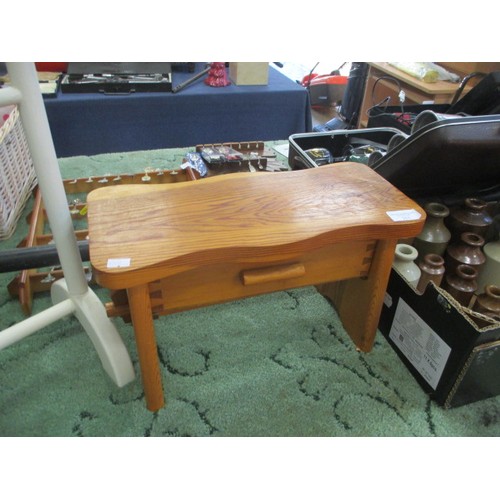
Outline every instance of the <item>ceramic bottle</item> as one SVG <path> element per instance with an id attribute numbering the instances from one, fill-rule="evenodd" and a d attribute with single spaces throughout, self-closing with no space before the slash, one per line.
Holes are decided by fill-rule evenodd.
<path id="1" fill-rule="evenodd" d="M 446 223 L 452 234 L 452 239 L 457 241 L 463 232 L 473 232 L 485 237 L 493 222 L 492 218 L 487 211 L 487 202 L 478 198 L 466 198 L 461 206 L 451 209 L 449 217 L 446 219 Z"/>
<path id="2" fill-rule="evenodd" d="M 484 288 L 484 292 L 478 295 L 472 309 L 483 314 L 490 316 L 496 317 L 500 316 L 500 287 L 493 285 L 488 285 Z"/>
<path id="3" fill-rule="evenodd" d="M 486 244 L 482 249 L 486 259 L 484 266 L 480 270 L 478 278 L 478 286 L 479 290 L 484 290 L 487 285 L 491 285 L 500 286 L 500 241 L 493 241 Z"/>
<path id="4" fill-rule="evenodd" d="M 421 275 L 417 285 L 417 291 L 424 293 L 428 283 L 432 281 L 436 286 L 440 286 L 445 272 L 444 259 L 440 255 L 434 254 L 428 254 L 417 264 L 421 271 Z"/>
<path id="5" fill-rule="evenodd" d="M 485 240 L 481 235 L 471 232 L 465 232 L 460 235 L 460 240 L 449 244 L 446 250 L 445 256 L 445 260 L 447 272 L 453 272 L 459 264 L 466 264 L 475 268 L 479 273 L 486 260 L 486 258 L 482 250 Z"/>
<path id="6" fill-rule="evenodd" d="M 477 283 L 476 279 L 478 274 L 476 269 L 465 264 L 460 264 L 453 272 L 445 274 L 442 284 L 442 288 L 448 292 L 459 303 L 464 307 L 468 307 L 474 293 L 477 289 Z"/>
<path id="7" fill-rule="evenodd" d="M 424 206 L 427 216 L 424 226 L 420 234 L 416 236 L 413 241 L 413 245 L 417 250 L 419 254 L 419 259 L 421 262 L 426 254 L 435 254 L 440 256 L 444 255 L 448 244 L 451 238 L 451 233 L 445 224 L 444 219 L 450 215 L 449 209 L 444 204 L 436 202 L 430 202 Z"/>
<path id="8" fill-rule="evenodd" d="M 418 256 L 418 252 L 412 245 L 401 243 L 396 245 L 395 254 L 392 267 L 398 271 L 408 283 L 411 287 L 416 288 L 421 275 L 421 270 L 415 262 Z"/>

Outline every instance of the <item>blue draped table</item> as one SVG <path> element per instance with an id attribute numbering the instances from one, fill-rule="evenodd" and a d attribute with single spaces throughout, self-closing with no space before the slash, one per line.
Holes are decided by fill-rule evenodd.
<path id="1" fill-rule="evenodd" d="M 309 94 L 307 90 L 270 66 L 268 86 L 239 86 L 232 84 L 226 87 L 216 88 L 205 85 L 203 77 L 176 93 L 133 93 L 128 95 L 80 94 L 58 93 L 55 98 L 46 98 L 45 104 L 56 151 L 58 157 L 64 157 L 190 146 L 211 143 L 287 139 L 291 134 L 311 131 L 311 115 Z M 173 70 L 173 87 L 189 79 L 203 67 L 198 63 L 195 73 Z"/>

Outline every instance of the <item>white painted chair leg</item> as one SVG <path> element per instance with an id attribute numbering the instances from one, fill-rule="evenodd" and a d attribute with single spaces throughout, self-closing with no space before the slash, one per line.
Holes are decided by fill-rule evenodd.
<path id="1" fill-rule="evenodd" d="M 81 295 L 70 295 L 65 279 L 61 279 L 53 283 L 51 290 L 51 295 L 54 305 L 63 302 L 69 298 L 73 301 L 75 308 L 75 315 L 82 325 L 90 338 L 98 354 L 104 369 L 118 387 L 122 387 L 135 379 L 134 369 L 127 350 L 117 330 L 106 313 L 102 303 L 92 289 L 88 288 L 86 293 Z"/>
<path id="2" fill-rule="evenodd" d="M 121 387 L 132 381 L 135 376 L 130 358 L 123 342 L 111 321 L 107 316 L 103 305 L 87 284 L 79 251 L 56 154 L 34 64 L 30 63 L 6 63 L 12 85 L 10 89 L 0 89 L 0 103 L 18 103 L 21 117 L 47 214 L 65 278 L 52 284 L 52 300 L 58 307 L 50 308 L 31 320 L 25 320 L 7 330 L 3 343 L 8 345 L 33 333 L 38 329 L 72 312 L 75 314 L 94 344 L 105 370 L 115 383 Z"/>
<path id="3" fill-rule="evenodd" d="M 43 328 L 75 312 L 75 306 L 71 298 L 60 302 L 56 305 L 48 308 L 43 311 L 5 329 L 0 332 L 0 350 L 9 346 L 21 340 Z"/>

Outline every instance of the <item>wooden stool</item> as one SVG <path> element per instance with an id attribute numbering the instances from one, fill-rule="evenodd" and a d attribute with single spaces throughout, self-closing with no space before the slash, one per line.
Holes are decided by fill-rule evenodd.
<path id="1" fill-rule="evenodd" d="M 360 350 L 368 352 L 373 345 L 397 240 L 414 236 L 420 232 L 425 220 L 425 211 L 366 165 L 355 163 L 339 163 L 314 169 L 277 173 L 235 173 L 191 182 L 165 185 L 125 185 L 97 189 L 88 195 L 88 219 L 90 258 L 97 283 L 112 290 L 125 289 L 127 298 L 121 307 L 109 307 L 109 315 L 130 315 L 133 323 L 148 410 L 155 411 L 165 405 L 152 315 L 171 313 L 281 290 L 313 285 L 332 300 L 347 332 Z"/>

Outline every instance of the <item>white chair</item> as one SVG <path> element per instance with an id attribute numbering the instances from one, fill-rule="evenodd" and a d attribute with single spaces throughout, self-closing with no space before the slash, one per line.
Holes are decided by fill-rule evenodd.
<path id="1" fill-rule="evenodd" d="M 14 325 L 0 332 L 0 350 L 69 315 L 74 314 L 89 336 L 99 356 L 104 369 L 115 383 L 121 387 L 131 382 L 136 376 L 127 350 L 118 332 L 106 313 L 104 305 L 89 287 L 86 279 L 63 184 L 34 64 L 30 63 L 7 63 L 7 68 L 11 81 L 11 86 L 0 89 L 0 106 L 17 104 L 20 114 L 51 229 L 64 275 L 63 279 L 54 282 L 51 288 L 51 295 L 53 306 Z"/>

